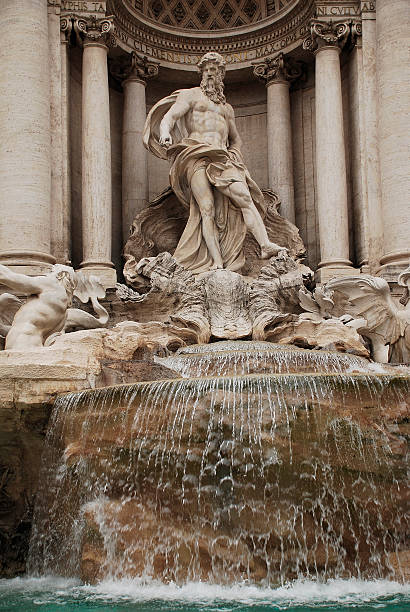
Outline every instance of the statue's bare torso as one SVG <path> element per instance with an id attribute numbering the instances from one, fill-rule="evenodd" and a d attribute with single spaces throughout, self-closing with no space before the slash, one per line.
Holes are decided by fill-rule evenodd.
<path id="1" fill-rule="evenodd" d="M 267 258 L 278 253 L 282 248 L 270 241 L 261 217 L 250 194 L 245 175 L 238 175 L 237 171 L 231 172 L 234 164 L 239 164 L 241 141 L 236 126 L 232 106 L 226 103 L 222 88 L 217 83 L 222 80 L 222 73 L 217 61 L 211 59 L 201 65 L 202 76 L 201 87 L 181 90 L 178 94 L 176 101 L 164 116 L 161 122 L 159 143 L 166 148 L 173 145 L 172 131 L 177 121 L 183 118 L 189 139 L 208 145 L 215 149 L 222 149 L 227 151 L 225 166 L 226 170 L 225 183 L 216 187 L 211 185 L 204 165 L 199 165 L 190 178 L 190 189 L 200 211 L 202 219 L 201 227 L 204 240 L 214 263 L 211 268 L 223 268 L 223 261 L 220 249 L 218 232 L 215 222 L 215 189 L 230 200 L 234 206 L 241 209 L 245 223 L 257 240 L 261 248 L 261 258 Z M 208 159 L 205 153 L 204 160 Z"/>
<path id="2" fill-rule="evenodd" d="M 229 130 L 228 121 L 229 111 L 233 113 L 231 105 L 223 104 L 218 104 L 210 100 L 198 87 L 189 91 L 190 107 L 185 116 L 186 125 L 189 137 L 203 143 L 210 144 L 220 148 L 226 149 L 228 145 L 228 136 Z"/>

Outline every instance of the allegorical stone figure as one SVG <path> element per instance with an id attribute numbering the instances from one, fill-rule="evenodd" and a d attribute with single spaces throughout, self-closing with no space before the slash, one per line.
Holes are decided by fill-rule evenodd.
<path id="1" fill-rule="evenodd" d="M 276 255 L 283 248 L 269 240 L 262 217 L 266 209 L 263 194 L 251 177 L 244 163 L 240 150 L 241 142 L 236 126 L 232 106 L 225 101 L 224 90 L 225 60 L 217 52 L 209 52 L 202 57 L 198 65 L 202 75 L 201 86 L 176 91 L 156 104 L 148 114 L 144 131 L 144 145 L 157 157 L 171 160 L 170 184 L 181 203 L 189 209 L 189 218 L 173 256 L 179 264 L 195 273 L 220 268 L 239 271 L 245 263 L 242 248 L 247 229 L 251 231 L 260 246 L 262 259 Z"/>
<path id="2" fill-rule="evenodd" d="M 17 311 L 10 329 L 7 335 L 5 348 L 22 351 L 42 347 L 46 339 L 53 333 L 61 331 L 64 327 L 67 310 L 71 304 L 74 291 L 77 283 L 74 270 L 70 267 L 57 264 L 53 268 L 51 273 L 46 276 L 31 277 L 15 272 L 0 264 L 0 283 L 17 292 L 29 296 L 27 302 Z"/>
<path id="3" fill-rule="evenodd" d="M 47 340 L 66 329 L 75 328 L 91 329 L 105 325 L 108 320 L 108 313 L 97 299 L 105 296 L 105 291 L 97 279 L 84 277 L 80 272 L 75 272 L 72 267 L 59 264 L 55 264 L 48 275 L 31 277 L 11 270 L 7 267 L 0 264 L 0 284 L 20 294 L 24 294 L 28 296 L 27 300 L 22 306 L 20 301 L 11 294 L 2 294 L 8 298 L 0 301 L 0 332 L 6 332 L 5 349 L 23 351 L 42 347 Z M 94 310 L 98 314 L 98 318 L 87 312 L 76 308 L 70 308 L 74 294 L 85 304 L 91 299 Z M 11 325 L 2 325 L 3 309 L 15 308 L 15 312 Z"/>

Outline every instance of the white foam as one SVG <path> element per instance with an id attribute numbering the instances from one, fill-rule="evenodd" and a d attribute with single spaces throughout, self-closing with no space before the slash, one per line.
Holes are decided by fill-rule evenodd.
<path id="1" fill-rule="evenodd" d="M 291 606 L 327 604 L 360 605 L 382 598 L 394 599 L 398 596 L 410 604 L 410 585 L 387 580 L 365 581 L 355 579 L 345 580 L 330 580 L 325 583 L 309 580 L 300 580 L 275 588 L 265 588 L 242 583 L 230 586 L 213 585 L 199 582 L 192 582 L 179 586 L 173 583 L 165 584 L 158 581 L 137 579 L 105 580 L 94 586 L 81 584 L 77 581 L 54 577 L 42 578 L 17 578 L 9 580 L 0 580 L 0 596 L 13 593 L 24 592 L 26 596 L 31 592 L 34 596 L 41 594 L 47 598 L 47 603 L 65 598 L 92 601 L 127 602 L 168 601 L 207 605 L 217 601 L 226 602 L 269 604 L 284 608 Z"/>

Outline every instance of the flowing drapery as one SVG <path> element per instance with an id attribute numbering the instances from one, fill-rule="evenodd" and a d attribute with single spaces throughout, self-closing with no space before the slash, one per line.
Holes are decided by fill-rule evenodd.
<path id="1" fill-rule="evenodd" d="M 169 177 L 171 186 L 179 200 L 189 211 L 188 221 L 173 256 L 180 265 L 196 273 L 204 272 L 210 269 L 214 263 L 203 237 L 201 212 L 190 188 L 191 177 L 200 168 L 205 169 L 208 180 L 213 189 L 215 208 L 215 222 L 224 268 L 234 271 L 239 271 L 245 263 L 242 248 L 247 229 L 241 211 L 230 199 L 228 195 L 230 185 L 234 182 L 246 182 L 252 198 L 262 217 L 265 212 L 265 204 L 262 192 L 250 176 L 238 148 L 232 147 L 227 150 L 189 138 L 183 117 L 177 121 L 171 133 L 173 144 L 167 149 L 159 143 L 159 130 L 161 120 L 175 102 L 180 91 L 176 91 L 156 104 L 148 114 L 143 135 L 144 145 L 157 157 L 170 160 L 171 164 Z"/>

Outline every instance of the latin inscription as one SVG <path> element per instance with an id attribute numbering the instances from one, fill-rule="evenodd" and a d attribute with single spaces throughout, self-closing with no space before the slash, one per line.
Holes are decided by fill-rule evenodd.
<path id="1" fill-rule="evenodd" d="M 105 13 L 106 9 L 106 2 L 97 1 L 81 0 L 48 0 L 48 6 L 60 7 L 62 11 L 86 12 L 89 13 Z"/>
<path id="2" fill-rule="evenodd" d="M 191 65 L 197 64 L 202 54 L 187 54 L 180 52 L 169 51 L 148 45 L 140 41 L 132 39 L 125 31 L 115 26 L 114 35 L 126 45 L 147 56 L 172 63 Z M 273 42 L 256 48 L 238 52 L 231 52 L 226 53 L 221 51 L 227 64 L 231 64 L 247 62 L 262 58 L 279 51 L 283 49 L 293 42 L 297 41 L 300 37 L 306 35 L 307 31 L 305 27 L 301 27 L 298 32 L 294 32 L 279 39 Z"/>
<path id="3" fill-rule="evenodd" d="M 361 6 L 343 6 L 321 5 L 316 6 L 316 15 L 319 19 L 319 17 L 359 17 L 362 12 L 375 12 L 375 3 L 371 1 L 362 1 Z"/>

